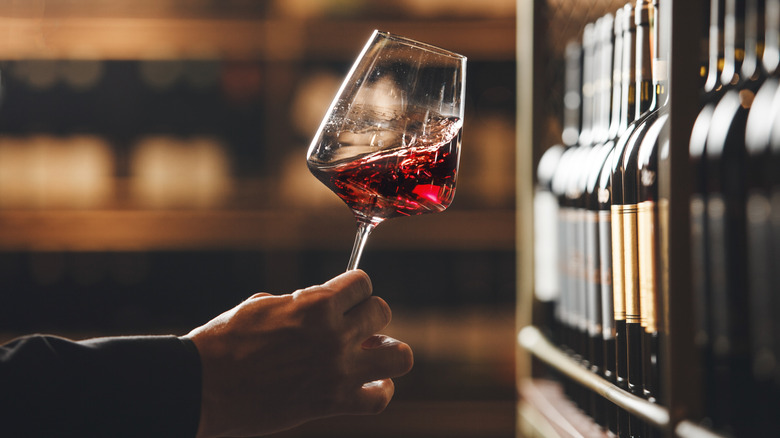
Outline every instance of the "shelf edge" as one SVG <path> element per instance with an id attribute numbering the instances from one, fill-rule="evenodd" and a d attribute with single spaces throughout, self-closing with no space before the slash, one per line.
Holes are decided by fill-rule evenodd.
<path id="1" fill-rule="evenodd" d="M 615 386 L 581 366 L 547 340 L 545 336 L 534 326 L 526 326 L 521 329 L 518 334 L 519 345 L 536 357 L 567 376 L 573 379 L 634 415 L 661 429 L 666 429 L 670 422 L 670 416 L 667 409 L 631 394 Z"/>
<path id="2" fill-rule="evenodd" d="M 675 429 L 675 436 L 682 438 L 724 438 L 724 436 L 709 430 L 690 421 L 685 420 L 678 423 Z"/>

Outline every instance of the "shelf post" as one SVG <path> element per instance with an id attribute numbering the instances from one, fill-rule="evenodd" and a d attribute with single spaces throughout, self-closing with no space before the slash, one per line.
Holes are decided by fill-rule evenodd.
<path id="1" fill-rule="evenodd" d="M 700 52 L 701 5 L 699 1 L 681 0 L 661 0 L 661 11 L 669 16 L 659 18 L 659 22 L 669 24 L 662 34 L 670 44 L 670 102 L 669 159 L 661 161 L 659 176 L 659 195 L 663 203 L 668 204 L 668 218 L 662 226 L 667 229 L 661 233 L 665 240 L 668 274 L 663 278 L 662 291 L 665 329 L 662 350 L 668 352 L 662 364 L 665 387 L 663 404 L 669 408 L 671 426 L 669 430 L 670 436 L 676 424 L 686 419 L 698 419 L 701 412 L 699 365 L 694 342 L 694 329 L 693 322 L 694 306 L 691 288 L 690 253 L 690 186 L 689 141 L 693 124 L 699 109 L 700 96 L 698 56 L 691 56 Z"/>

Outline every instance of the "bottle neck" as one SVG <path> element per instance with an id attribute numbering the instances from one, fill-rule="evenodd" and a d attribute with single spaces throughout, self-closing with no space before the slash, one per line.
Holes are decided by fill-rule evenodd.
<path id="1" fill-rule="evenodd" d="M 613 25 L 613 34 L 614 38 L 613 45 L 612 76 L 611 80 L 612 90 L 611 116 L 609 132 L 609 139 L 615 139 L 620 135 L 621 113 L 622 71 L 623 43 L 623 12 L 620 8 L 616 13 Z"/>
<path id="2" fill-rule="evenodd" d="M 582 107 L 582 98 L 581 94 L 582 82 L 582 48 L 580 44 L 575 42 L 570 42 L 566 48 L 566 55 L 564 102 L 563 124 L 562 143 L 567 146 L 572 146 L 577 143 L 581 127 Z"/>
<path id="3" fill-rule="evenodd" d="M 741 70 L 743 79 L 756 79 L 762 74 L 762 70 L 759 64 L 759 59 L 762 59 L 765 42 L 765 0 L 746 0 L 745 21 L 744 27 L 745 29 L 745 56 Z"/>
<path id="4" fill-rule="evenodd" d="M 721 75 L 721 81 L 722 85 L 733 85 L 739 82 L 742 63 L 745 55 L 745 34 L 744 30 L 745 22 L 745 0 L 726 0 L 725 18 L 724 21 L 724 66 Z"/>
<path id="5" fill-rule="evenodd" d="M 588 23 L 584 30 L 582 39 L 583 51 L 582 78 L 582 126 L 579 137 L 579 145 L 587 145 L 591 144 L 593 133 L 593 100 L 594 96 L 593 59 L 594 52 L 593 23 Z"/>
<path id="6" fill-rule="evenodd" d="M 596 106 L 598 113 L 597 119 L 598 119 L 595 137 L 595 141 L 599 144 L 605 143 L 609 138 L 610 120 L 611 96 L 612 92 L 611 83 L 614 42 L 613 36 L 614 20 L 611 14 L 605 14 L 599 21 L 599 34 L 600 42 L 598 56 L 598 85 L 597 89 L 598 103 Z"/>
<path id="7" fill-rule="evenodd" d="M 634 121 L 636 117 L 635 108 L 635 102 L 636 78 L 635 74 L 636 54 L 636 26 L 634 23 L 634 9 L 627 4 L 624 8 L 623 55 L 622 64 L 621 118 L 620 129 L 621 134 L 626 131 L 630 123 Z"/>
<path id="8" fill-rule="evenodd" d="M 762 58 L 763 67 L 766 72 L 771 75 L 777 74 L 780 67 L 780 0 L 766 0 L 765 5 L 765 43 Z"/>
<path id="9" fill-rule="evenodd" d="M 654 55 L 653 27 L 650 18 L 654 16 L 654 6 L 647 0 L 641 0 L 637 2 L 635 15 L 636 33 L 636 61 L 635 68 L 636 82 L 635 112 L 638 117 L 657 108 L 657 104 L 656 93 L 653 86 L 653 78 L 652 67 Z"/>
<path id="10" fill-rule="evenodd" d="M 703 19 L 699 41 L 700 64 L 699 67 L 700 89 L 704 89 L 708 74 L 709 52 L 709 30 L 708 26 L 710 18 L 710 13 L 711 7 L 710 2 L 705 1 L 702 5 L 702 15 Z"/>
<path id="11" fill-rule="evenodd" d="M 710 92 L 715 91 L 720 85 L 720 76 L 722 69 L 722 61 L 724 57 L 723 32 L 724 26 L 724 18 L 725 0 L 711 0 L 710 7 L 709 40 L 709 53 L 707 71 L 707 78 L 705 82 L 705 91 Z"/>
<path id="12" fill-rule="evenodd" d="M 653 21 L 652 20 L 655 52 L 652 67 L 653 81 L 653 85 L 655 93 L 656 107 L 665 106 L 668 102 L 668 63 L 670 46 L 668 38 L 662 38 L 662 34 L 660 30 L 661 25 L 658 0 L 654 0 Z"/>

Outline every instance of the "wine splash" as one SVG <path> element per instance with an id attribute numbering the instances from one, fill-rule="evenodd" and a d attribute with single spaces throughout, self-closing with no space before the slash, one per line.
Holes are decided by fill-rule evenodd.
<path id="1" fill-rule="evenodd" d="M 438 118 L 428 125 L 427 132 L 397 145 L 404 138 L 387 131 L 338 134 L 338 138 L 357 136 L 382 139 L 390 143 L 390 147 L 372 153 L 364 151 L 378 149 L 369 145 L 355 145 L 343 146 L 338 149 L 344 152 L 350 149 L 357 152 L 346 161 L 342 159 L 326 164 L 316 161 L 308 162 L 311 172 L 346 203 L 358 217 L 377 223 L 392 217 L 417 215 L 445 210 L 453 200 L 459 159 L 458 154 L 462 124 L 459 118 Z"/>

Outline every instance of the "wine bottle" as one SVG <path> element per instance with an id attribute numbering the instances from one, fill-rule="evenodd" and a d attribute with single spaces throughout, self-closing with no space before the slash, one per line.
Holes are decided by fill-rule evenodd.
<path id="1" fill-rule="evenodd" d="M 570 216 L 568 202 L 566 195 L 566 183 L 568 174 L 573 165 L 573 159 L 579 149 L 575 147 L 569 147 L 562 153 L 551 181 L 551 190 L 557 200 L 558 208 L 557 232 L 558 236 L 558 264 L 557 269 L 559 282 L 560 294 L 555 310 L 558 332 L 557 337 L 560 348 L 568 354 L 573 356 L 573 340 L 574 336 L 573 329 L 573 319 L 571 307 L 571 293 L 572 283 L 569 274 L 568 260 L 571 256 Z"/>
<path id="2" fill-rule="evenodd" d="M 694 341 L 699 351 L 703 373 L 703 391 L 702 402 L 705 415 L 711 421 L 715 401 L 712 396 L 711 389 L 714 385 L 712 361 L 712 337 L 710 272 L 711 268 L 708 256 L 710 248 L 708 236 L 706 175 L 707 171 L 705 152 L 708 132 L 711 124 L 713 111 L 724 90 L 720 82 L 724 54 L 723 37 L 725 0 L 709 0 L 709 17 L 706 73 L 704 77 L 701 101 L 702 107 L 693 125 L 689 145 L 689 154 L 691 166 L 691 182 L 692 190 L 690 202 L 692 285 L 694 300 L 695 337 Z"/>
<path id="3" fill-rule="evenodd" d="M 770 202 L 769 220 L 770 226 L 770 281 L 772 285 L 780 284 L 780 133 L 779 129 L 773 129 L 770 138 L 769 158 L 767 164 L 767 175 L 766 182 L 769 187 L 768 197 Z M 771 111 L 765 116 L 771 125 L 776 126 L 780 125 L 780 86 L 778 86 L 780 71 L 778 59 L 780 55 L 778 51 L 780 36 L 780 2 L 773 0 L 768 0 L 766 4 L 766 24 L 767 28 L 765 49 L 763 59 L 764 66 L 770 76 L 765 82 L 763 88 L 770 83 L 774 83 L 777 90 L 774 96 Z M 771 396 L 770 406 L 777 406 L 780 402 L 780 365 L 777 361 L 780 357 L 780 323 L 775 322 L 771 328 L 772 344 L 772 354 L 776 360 L 772 371 Z M 771 305 L 771 312 L 775 315 L 780 314 L 780 298 L 774 293 Z M 771 417 L 770 428 L 778 428 L 780 421 L 774 409 L 770 413 Z"/>
<path id="4" fill-rule="evenodd" d="M 778 80 L 780 16 L 780 1 L 768 0 L 749 5 L 746 14 L 746 56 L 742 69 L 749 75 L 753 63 L 761 56 L 761 64 L 756 67 L 753 83 L 760 83 L 748 113 L 745 130 L 746 199 L 748 287 L 750 311 L 750 343 L 754 390 L 756 430 L 770 430 L 778 425 L 774 408 L 780 401 L 780 392 L 775 377 L 778 372 L 776 345 L 779 325 L 774 321 L 774 311 L 780 304 L 773 287 L 773 261 L 776 254 L 772 244 L 772 209 L 771 198 L 772 176 L 778 169 L 773 161 L 770 146 L 772 131 L 780 106 L 775 97 L 778 89 Z M 762 41 L 761 24 L 765 24 Z M 755 39 L 752 29 L 755 25 Z"/>
<path id="5" fill-rule="evenodd" d="M 639 188 L 637 226 L 639 257 L 640 295 L 642 315 L 643 341 L 642 347 L 643 355 L 643 396 L 654 403 L 660 399 L 660 369 L 661 352 L 659 346 L 659 340 L 661 324 L 659 311 L 661 307 L 660 296 L 661 268 L 664 264 L 661 258 L 663 253 L 660 248 L 659 237 L 661 215 L 658 194 L 658 179 L 659 157 L 663 142 L 668 140 L 668 111 L 661 111 L 656 120 L 647 130 L 638 152 L 637 161 L 637 184 Z"/>
<path id="6" fill-rule="evenodd" d="M 599 232 L 599 256 L 600 268 L 599 272 L 602 297 L 602 330 L 604 341 L 604 359 L 603 376 L 611 383 L 616 384 L 617 366 L 616 355 L 617 327 L 615 318 L 613 272 L 611 205 L 611 167 L 614 151 L 614 140 L 608 145 L 606 156 L 598 177 L 594 192 L 598 207 L 597 217 Z M 606 428 L 611 434 L 618 435 L 619 423 L 618 406 L 608 404 L 606 416 Z"/>
<path id="7" fill-rule="evenodd" d="M 535 324 L 540 325 L 553 342 L 560 345 L 564 344 L 562 332 L 561 301 L 562 274 L 560 267 L 563 259 L 560 247 L 564 243 L 560 237 L 559 220 L 559 196 L 553 191 L 553 180 L 556 171 L 562 164 L 564 151 L 576 145 L 580 133 L 582 100 L 581 96 L 581 45 L 573 41 L 565 46 L 563 131 L 560 144 L 553 145 L 544 152 L 537 166 L 534 200 L 534 244 L 535 270 L 534 284 L 535 307 L 534 312 Z"/>
<path id="8" fill-rule="evenodd" d="M 626 277 L 627 282 L 637 288 L 640 331 L 630 341 L 633 348 L 629 347 L 629 390 L 654 402 L 657 398 L 659 352 L 658 313 L 659 303 L 657 258 L 660 253 L 657 249 L 658 211 L 658 196 L 657 181 L 658 171 L 657 148 L 660 133 L 666 120 L 667 86 L 666 54 L 660 50 L 658 24 L 658 1 L 651 5 L 643 5 L 643 12 L 637 11 L 637 15 L 653 17 L 652 39 L 655 50 L 652 62 L 652 101 L 648 110 L 643 114 L 626 146 L 623 165 L 623 200 L 626 205 L 636 205 L 636 230 L 632 234 L 629 226 L 624 229 L 626 242 L 635 242 L 637 250 L 633 251 L 626 245 L 626 259 L 631 260 L 635 257 L 637 269 L 632 277 Z M 629 329 L 636 331 L 636 325 L 629 322 Z"/>
<path id="9" fill-rule="evenodd" d="M 553 342 L 559 342 L 556 312 L 560 295 L 559 275 L 556 269 L 558 265 L 558 212 L 559 208 L 558 201 L 552 191 L 552 180 L 565 149 L 563 145 L 557 144 L 548 148 L 542 156 L 537 167 L 536 178 L 537 182 L 534 194 L 534 306 L 533 312 L 535 325 L 540 327 Z"/>
<path id="10" fill-rule="evenodd" d="M 771 202 L 772 176 L 778 169 L 773 161 L 770 147 L 773 127 L 780 110 L 780 101 L 776 102 L 778 86 L 778 66 L 780 62 L 780 0 L 767 0 L 757 4 L 758 17 L 752 19 L 750 6 L 745 19 L 757 23 L 757 32 L 760 37 L 763 11 L 765 27 L 763 52 L 760 51 L 760 39 L 756 41 L 756 57 L 761 52 L 762 82 L 755 95 L 747 117 L 745 138 L 746 154 L 747 195 L 746 204 L 750 316 L 751 360 L 756 392 L 756 420 L 765 431 L 778 426 L 773 407 L 780 403 L 780 392 L 775 377 L 778 373 L 776 339 L 780 326 L 774 320 L 775 310 L 780 303 L 773 290 L 773 259 L 778 256 L 772 245 L 772 206 Z M 746 36 L 746 46 L 752 46 L 751 36 L 749 32 Z M 748 51 L 744 65 L 750 62 Z"/>
<path id="11" fill-rule="evenodd" d="M 626 299 L 626 334 L 628 361 L 627 375 L 629 391 L 637 395 L 642 395 L 642 312 L 639 275 L 638 217 L 637 154 L 645 133 L 656 117 L 659 106 L 657 94 L 652 84 L 653 77 L 651 65 L 653 44 L 650 23 L 655 9 L 650 1 L 641 1 L 637 3 L 635 14 L 637 47 L 636 72 L 637 111 L 640 115 L 634 123 L 623 150 L 619 171 L 622 175 L 623 197 L 621 204 L 623 225 L 624 269 L 624 283 Z M 649 102 L 645 108 L 641 107 L 643 102 Z M 620 201 L 613 198 L 613 204 Z"/>
<path id="12" fill-rule="evenodd" d="M 555 304 L 554 319 L 556 321 L 554 338 L 559 346 L 568 353 L 572 353 L 572 333 L 570 311 L 570 281 L 567 262 L 570 256 L 569 251 L 570 247 L 567 234 L 569 230 L 568 222 L 569 218 L 565 195 L 566 188 L 565 183 L 568 173 L 572 155 L 575 151 L 582 125 L 583 102 L 582 93 L 583 84 L 582 65 L 582 45 L 575 41 L 571 41 L 566 45 L 565 56 L 565 79 L 563 125 L 562 140 L 564 148 L 554 168 L 550 183 L 550 190 L 557 203 L 556 233 L 557 237 L 557 256 L 554 268 L 558 286 L 558 297 Z"/>
<path id="13" fill-rule="evenodd" d="M 615 384 L 623 389 L 627 389 L 627 379 L 626 309 L 622 210 L 622 174 L 620 174 L 618 165 L 622 160 L 622 155 L 629 132 L 637 114 L 635 103 L 635 91 L 636 27 L 634 17 L 634 9 L 630 3 L 623 6 L 623 43 L 622 74 L 621 111 L 620 135 L 615 143 L 609 164 L 611 196 L 610 203 L 612 262 L 613 302 L 615 326 Z M 629 426 L 628 415 L 618 408 L 618 437 L 629 437 Z"/>
<path id="14" fill-rule="evenodd" d="M 770 141 L 770 156 L 768 165 L 770 169 L 768 181 L 769 187 L 770 212 L 771 266 L 770 272 L 772 285 L 780 284 L 780 130 L 773 129 Z M 773 383 L 772 406 L 780 405 L 780 363 L 776 362 L 773 371 Z M 775 358 L 780 358 L 780 324 L 774 323 L 772 330 L 772 350 Z M 772 311 L 775 316 L 780 314 L 780 297 L 773 293 Z M 776 408 L 770 413 L 773 415 L 770 427 L 779 428 L 780 419 L 776 414 Z M 775 111 L 772 118 L 774 126 L 780 126 L 780 111 Z M 775 106 L 777 106 L 780 97 L 775 97 Z M 776 96 L 780 95 L 780 86 L 778 92 Z M 773 76 L 777 78 L 777 73 Z"/>
<path id="15" fill-rule="evenodd" d="M 603 116 L 604 105 L 603 98 L 605 93 L 603 57 L 607 50 L 611 51 L 611 38 L 605 42 L 604 35 L 605 20 L 612 20 L 612 16 L 599 18 L 594 29 L 594 37 L 598 39 L 597 45 L 598 49 L 594 54 L 594 91 L 594 104 L 593 143 L 589 148 L 587 158 L 581 165 L 581 170 L 577 187 L 577 191 L 580 197 L 578 201 L 580 210 L 581 230 L 583 237 L 583 251 L 582 268 L 580 280 L 584 284 L 585 294 L 585 311 L 587 318 L 587 328 L 588 356 L 585 363 L 592 371 L 600 370 L 601 354 L 601 319 L 600 315 L 601 309 L 599 301 L 600 296 L 593 274 L 596 265 L 597 245 L 597 235 L 593 226 L 593 220 L 589 206 L 587 184 L 593 163 L 598 157 L 605 141 L 608 127 Z"/>
<path id="16" fill-rule="evenodd" d="M 561 349 L 574 359 L 579 361 L 579 331 L 576 278 L 573 274 L 572 262 L 576 253 L 575 231 L 576 227 L 574 207 L 569 196 L 569 181 L 571 174 L 577 167 L 577 159 L 582 151 L 578 144 L 581 132 L 587 126 L 590 131 L 590 108 L 586 112 L 583 90 L 589 86 L 590 78 L 585 72 L 585 44 L 581 45 L 572 42 L 566 48 L 566 100 L 573 102 L 580 102 L 580 114 L 578 118 L 572 111 L 564 114 L 568 119 L 563 120 L 571 125 L 579 125 L 580 129 L 575 133 L 569 129 L 569 137 L 565 140 L 567 147 L 562 153 L 551 182 L 552 192 L 558 200 L 558 264 L 557 269 L 560 288 L 560 295 L 556 310 L 559 331 L 558 340 Z M 579 387 L 563 375 L 561 381 L 564 391 L 573 401 L 578 402 Z M 588 106 L 592 101 L 588 100 Z M 576 99 L 571 96 L 576 95 Z"/>
<path id="17" fill-rule="evenodd" d="M 634 41 L 635 30 L 633 9 L 627 4 L 623 9 L 623 45 L 624 53 L 622 61 L 622 78 L 623 86 L 621 108 L 621 122 L 623 134 L 618 138 L 612 155 L 611 172 L 611 201 L 614 205 L 611 209 L 611 217 L 613 285 L 613 296 L 614 316 L 616 328 L 616 369 L 615 380 L 618 386 L 625 389 L 626 381 L 625 319 L 626 317 L 623 267 L 624 263 L 622 217 L 614 199 L 622 199 L 622 176 L 618 172 L 615 166 L 620 160 L 627 130 L 634 117 L 634 70 L 632 66 L 634 58 Z"/>
<path id="18" fill-rule="evenodd" d="M 594 315 L 592 315 L 593 307 L 589 304 L 592 291 L 588 281 L 587 264 L 588 253 L 587 242 L 588 227 L 586 221 L 584 182 L 587 175 L 587 169 L 604 131 L 601 121 L 601 98 L 602 90 L 600 57 L 603 52 L 601 32 L 604 20 L 600 18 L 596 22 L 587 24 L 584 29 L 582 38 L 583 52 L 583 127 L 588 126 L 587 135 L 580 135 L 577 147 L 578 150 L 576 164 L 569 172 L 567 186 L 567 202 L 569 209 L 572 242 L 572 255 L 568 261 L 570 265 L 569 273 L 573 281 L 572 295 L 576 314 L 576 339 L 575 358 L 586 368 L 590 368 L 593 361 L 590 338 L 591 327 Z M 595 394 L 576 384 L 572 389 L 571 396 L 584 412 L 591 416 L 595 415 Z"/>
<path id="19" fill-rule="evenodd" d="M 623 161 L 620 166 L 623 188 L 622 192 L 624 255 L 625 262 L 624 271 L 624 283 L 626 298 L 626 311 L 628 358 L 628 371 L 627 375 L 629 391 L 637 395 L 643 395 L 642 383 L 643 379 L 642 340 L 643 325 L 645 325 L 640 284 L 640 268 L 638 237 L 639 194 L 637 157 L 640 145 L 648 129 L 656 119 L 660 109 L 658 92 L 664 85 L 659 81 L 654 88 L 653 79 L 661 75 L 653 75 L 651 67 L 653 56 L 650 50 L 655 45 L 653 39 L 653 29 L 650 24 L 656 9 L 649 1 L 637 2 L 635 15 L 637 42 L 637 103 L 650 102 L 645 109 L 638 106 L 637 110 L 640 114 L 623 149 Z"/>
<path id="20" fill-rule="evenodd" d="M 625 340 L 626 368 L 625 385 L 628 390 L 638 396 L 642 396 L 642 344 L 641 311 L 639 297 L 637 228 L 636 146 L 636 142 L 643 134 L 644 121 L 656 108 L 657 103 L 652 85 L 651 63 L 653 46 L 651 20 L 654 8 L 649 0 L 638 0 L 634 9 L 635 41 L 635 111 L 636 117 L 616 144 L 613 167 L 612 188 L 612 206 L 613 224 L 619 223 L 619 232 L 613 235 L 613 252 L 618 245 L 623 250 L 623 291 L 625 303 Z M 634 418 L 629 420 L 630 436 L 645 436 L 646 424 Z M 615 189 L 619 183 L 621 190 Z M 617 245 L 615 240 L 622 240 Z"/>
<path id="21" fill-rule="evenodd" d="M 559 287 L 559 295 L 554 308 L 555 330 L 554 337 L 560 349 L 574 359 L 576 357 L 574 352 L 576 335 L 572 302 L 572 279 L 569 273 L 569 262 L 572 248 L 571 241 L 571 211 L 566 194 L 567 175 L 576 165 L 575 159 L 580 149 L 574 145 L 565 148 L 559 158 L 550 182 L 551 192 L 557 203 L 557 263 L 554 268 Z M 563 392 L 574 400 L 578 387 L 564 375 L 558 375 L 554 373 L 562 387 Z"/>
<path id="22" fill-rule="evenodd" d="M 584 165 L 588 160 L 598 128 L 597 121 L 598 105 L 597 88 L 598 82 L 597 55 L 600 49 L 597 23 L 587 23 L 583 31 L 582 41 L 583 51 L 583 127 L 577 146 L 579 150 L 577 165 L 571 169 L 568 175 L 566 194 L 569 208 L 572 247 L 569 262 L 569 274 L 572 280 L 572 301 L 576 318 L 575 358 L 588 368 L 590 355 L 588 349 L 589 345 L 587 303 L 587 285 L 585 279 L 585 230 L 582 179 L 584 172 Z M 584 404 L 585 400 L 579 399 L 580 404 Z"/>
<path id="23" fill-rule="evenodd" d="M 712 390 L 715 405 L 712 417 L 716 428 L 742 436 L 750 425 L 749 396 L 752 391 L 749 355 L 749 305 L 747 272 L 745 198 L 746 183 L 744 142 L 747 110 L 752 102 L 754 81 L 741 67 L 749 68 L 740 56 L 745 53 L 745 35 L 740 29 L 752 27 L 744 25 L 746 1 L 727 0 L 725 4 L 724 37 L 725 60 L 721 78 L 724 92 L 714 109 L 705 147 L 707 203 L 706 215 L 709 245 L 712 334 L 714 384 Z"/>
<path id="24" fill-rule="evenodd" d="M 661 319 L 661 297 L 660 290 L 663 272 L 668 265 L 665 260 L 665 252 L 661 250 L 660 232 L 661 208 L 658 195 L 658 175 L 660 151 L 664 141 L 668 142 L 668 124 L 669 114 L 667 110 L 668 96 L 666 52 L 661 52 L 660 48 L 667 47 L 659 44 L 659 53 L 663 53 L 656 58 L 653 72 L 656 97 L 663 104 L 647 118 L 645 133 L 638 148 L 636 182 L 638 188 L 637 231 L 641 317 L 643 332 L 643 397 L 654 402 L 660 399 L 660 368 L 661 356 L 660 344 Z"/>
<path id="25" fill-rule="evenodd" d="M 589 353 L 588 362 L 591 371 L 599 375 L 603 374 L 604 362 L 604 350 L 601 278 L 599 239 L 598 203 L 593 189 L 607 154 L 612 146 L 609 141 L 612 113 L 611 108 L 613 99 L 611 82 L 613 74 L 614 46 L 614 17 L 610 14 L 606 14 L 597 21 L 596 27 L 599 40 L 597 59 L 597 65 L 595 99 L 598 103 L 595 107 L 594 142 L 583 169 L 583 173 L 580 180 L 581 185 L 585 243 L 585 264 L 584 279 L 586 286 L 586 307 L 588 318 Z M 606 424 L 606 400 L 592 391 L 589 398 L 589 410 L 597 424 Z"/>
<path id="26" fill-rule="evenodd" d="M 622 77 L 624 10 L 621 8 L 616 11 L 612 28 L 613 48 L 611 83 L 611 99 L 608 134 L 599 159 L 595 161 L 587 188 L 589 209 L 593 223 L 598 253 L 595 257 L 594 270 L 594 280 L 599 287 L 601 310 L 601 330 L 603 355 L 601 373 L 609 382 L 615 383 L 616 367 L 614 302 L 612 278 L 612 236 L 610 211 L 611 207 L 610 199 L 611 159 L 616 139 L 623 132 L 621 127 L 623 82 Z M 617 406 L 606 401 L 601 405 L 605 413 L 601 418 L 607 431 L 614 435 L 618 434 Z"/>
<path id="27" fill-rule="evenodd" d="M 762 169 L 768 202 L 768 211 L 751 206 L 756 210 L 748 216 L 768 214 L 769 230 L 767 253 L 762 255 L 768 258 L 769 284 L 774 286 L 780 283 L 780 131 L 776 127 L 780 125 L 780 2 L 776 0 L 766 0 L 766 38 L 762 61 L 768 76 L 758 93 L 748 119 L 748 134 L 746 138 L 749 162 L 765 160 Z M 771 345 L 769 351 L 762 351 L 754 368 L 760 385 L 769 387 L 769 399 L 767 407 L 766 431 L 780 428 L 780 419 L 777 414 L 776 406 L 780 405 L 780 337 L 780 324 L 775 320 L 780 310 L 780 298 L 775 291 L 771 296 L 768 312 L 773 316 L 771 327 L 763 327 L 769 332 L 764 334 Z M 763 136 L 754 134 L 749 130 L 754 127 L 751 123 L 754 114 L 760 124 L 769 126 L 770 135 L 768 156 L 763 154 L 763 147 L 750 146 L 752 142 L 762 144 Z M 751 185 L 750 199 L 761 192 Z M 772 102 L 768 105 L 762 105 L 764 95 Z M 771 374 L 771 380 L 767 382 L 763 375 Z M 757 251 L 750 251 L 757 257 L 762 257 Z M 751 222 L 750 230 L 756 229 Z M 759 128 L 758 132 L 765 135 Z M 760 108 L 766 108 L 762 113 Z"/>
<path id="28" fill-rule="evenodd" d="M 580 170 L 582 161 L 586 158 L 587 150 L 579 145 L 566 150 L 562 157 L 562 162 L 556 171 L 553 182 L 554 192 L 558 194 L 559 200 L 559 222 L 561 230 L 561 259 L 562 301 L 563 307 L 562 311 L 565 338 L 563 346 L 565 352 L 569 354 L 574 361 L 582 363 L 583 358 L 583 345 L 586 339 L 584 335 L 584 322 L 582 316 L 582 295 L 581 286 L 577 274 L 580 255 L 579 213 L 573 190 L 576 188 L 575 180 Z M 574 403 L 581 407 L 585 404 L 585 391 L 583 387 L 566 379 L 563 381 L 564 390 Z"/>

